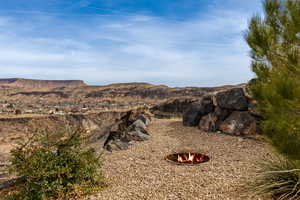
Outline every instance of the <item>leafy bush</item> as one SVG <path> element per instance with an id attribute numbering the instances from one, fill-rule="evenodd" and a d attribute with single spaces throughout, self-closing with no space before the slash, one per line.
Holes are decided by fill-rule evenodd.
<path id="1" fill-rule="evenodd" d="M 20 146 L 12 151 L 12 163 L 11 172 L 15 172 L 17 176 L 25 178 L 16 186 L 15 191 L 7 195 L 8 199 L 37 200 L 49 199 L 53 198 L 68 199 L 74 198 L 97 191 L 103 187 L 103 178 L 100 171 L 101 163 L 94 151 L 90 150 L 82 150 L 80 134 L 81 136 L 81 131 L 67 128 L 65 133 L 59 134 L 61 133 L 49 134 L 46 130 L 46 134 L 40 137 L 35 134 L 27 143 Z"/>

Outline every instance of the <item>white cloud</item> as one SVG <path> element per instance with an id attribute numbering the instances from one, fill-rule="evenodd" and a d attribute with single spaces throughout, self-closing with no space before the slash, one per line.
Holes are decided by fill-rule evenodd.
<path id="1" fill-rule="evenodd" d="M 173 86 L 208 86 L 228 84 L 235 84 L 249 80 L 253 75 L 249 68 L 248 48 L 243 40 L 242 33 L 247 26 L 247 20 L 251 17 L 250 13 L 242 12 L 238 10 L 216 10 L 204 15 L 200 15 L 194 18 L 183 21 L 176 21 L 150 16 L 119 16 L 102 17 L 95 19 L 83 18 L 81 23 L 75 21 L 63 22 L 59 18 L 47 17 L 34 23 L 17 23 L 17 19 L 7 19 L 0 16 L 0 65 L 2 69 L 0 73 L 0 77 L 20 77 L 50 79 L 82 79 L 92 84 L 103 84 L 115 82 L 123 82 L 140 81 Z"/>

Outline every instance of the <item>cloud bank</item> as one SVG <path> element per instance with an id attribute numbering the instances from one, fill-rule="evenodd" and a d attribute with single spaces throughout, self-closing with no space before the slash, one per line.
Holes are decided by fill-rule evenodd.
<path id="1" fill-rule="evenodd" d="M 116 82 L 147 82 L 172 86 L 211 86 L 242 83 L 254 77 L 250 69 L 250 60 L 248 54 L 249 49 L 243 39 L 243 32 L 247 27 L 247 22 L 255 10 L 259 10 L 258 6 L 252 4 L 253 8 L 246 10 L 242 6 L 236 7 L 227 7 L 221 6 L 215 1 L 209 11 L 196 14 L 194 17 L 181 20 L 141 14 L 95 15 L 80 15 L 70 18 L 66 15 L 40 12 L 22 13 L 15 15 L 0 15 L 0 77 L 19 77 L 43 79 L 81 79 L 90 84 L 106 84 Z M 236 0 L 230 0 L 228 5 L 234 4 Z"/>

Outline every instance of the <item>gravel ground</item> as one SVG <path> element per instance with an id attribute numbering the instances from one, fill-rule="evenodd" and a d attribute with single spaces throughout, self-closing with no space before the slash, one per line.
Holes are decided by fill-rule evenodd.
<path id="1" fill-rule="evenodd" d="M 253 180 L 255 167 L 254 162 L 261 156 L 268 153 L 267 146 L 261 142 L 255 140 L 232 136 L 214 133 L 205 133 L 194 127 L 183 127 L 180 119 L 154 119 L 152 123 L 149 127 L 149 131 L 152 136 L 151 140 L 143 142 L 137 142 L 127 150 L 108 153 L 103 156 L 104 162 L 103 170 L 109 186 L 100 193 L 89 198 L 94 200 L 98 199 L 103 200 L 189 200 L 210 200 L 215 199 L 222 200 L 231 199 L 235 200 L 244 199 L 255 200 L 262 199 L 253 195 L 243 189 L 247 182 Z M 211 160 L 198 166 L 178 166 L 170 163 L 164 160 L 164 156 L 170 153 L 184 150 L 195 151 L 205 153 L 209 156 Z"/>

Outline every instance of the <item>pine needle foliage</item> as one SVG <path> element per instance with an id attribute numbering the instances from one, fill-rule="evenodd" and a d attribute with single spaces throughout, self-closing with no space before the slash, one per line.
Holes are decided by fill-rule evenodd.
<path id="1" fill-rule="evenodd" d="M 263 119 L 261 128 L 264 134 L 268 137 L 271 144 L 280 155 L 275 158 L 267 159 L 258 165 L 261 169 L 258 174 L 258 178 L 256 182 L 255 189 L 259 194 L 267 194 L 279 199 L 285 200 L 300 199 L 300 95 L 300 0 L 264 0 L 264 17 L 257 15 L 252 18 L 245 36 L 247 42 L 251 49 L 252 65 L 252 70 L 257 76 L 256 80 L 250 83 L 250 89 L 253 97 L 258 103 L 258 108 Z"/>
<path id="2" fill-rule="evenodd" d="M 290 159 L 295 160 L 300 160 L 300 0 L 264 0 L 264 6 L 265 16 L 263 17 L 257 15 L 252 18 L 250 22 L 248 31 L 246 33 L 245 38 L 251 49 L 252 65 L 253 72 L 257 75 L 257 79 L 250 86 L 253 97 L 257 100 L 260 112 L 263 118 L 262 127 L 263 132 L 267 135 L 276 150 Z"/>
<path id="3" fill-rule="evenodd" d="M 100 170 L 101 166 L 101 163 L 98 156 L 91 149 L 83 150 L 81 143 L 81 130 L 66 128 L 63 132 L 57 133 L 50 133 L 46 130 L 41 131 L 39 134 L 35 134 L 25 143 L 16 148 L 12 152 L 12 163 L 11 172 L 15 173 L 18 177 L 25 177 L 15 188 L 11 193 L 7 195 L 7 199 L 16 200 L 34 200 L 57 199 L 77 199 L 83 196 L 100 190 L 104 185 L 103 178 Z M 45 133 L 40 137 L 41 132 Z"/>

